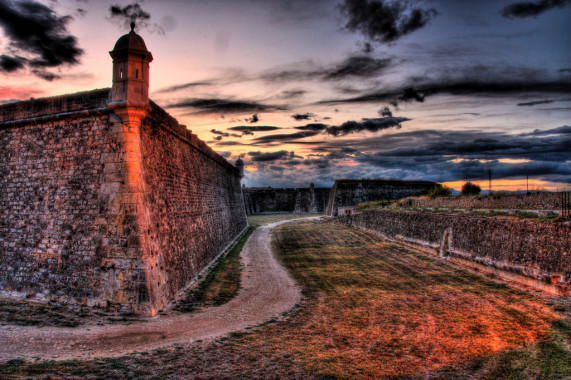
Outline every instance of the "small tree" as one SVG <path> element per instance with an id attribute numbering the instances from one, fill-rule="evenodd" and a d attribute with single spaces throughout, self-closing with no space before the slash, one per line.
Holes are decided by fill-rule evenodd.
<path id="1" fill-rule="evenodd" d="M 471 182 L 466 182 L 462 187 L 461 193 L 464 195 L 468 196 L 473 195 L 479 195 L 481 191 L 481 187 Z"/>
<path id="2" fill-rule="evenodd" d="M 452 195 L 452 193 L 451 189 L 445 186 L 438 184 L 433 188 L 429 190 L 427 195 L 431 198 L 442 197 L 447 197 Z"/>

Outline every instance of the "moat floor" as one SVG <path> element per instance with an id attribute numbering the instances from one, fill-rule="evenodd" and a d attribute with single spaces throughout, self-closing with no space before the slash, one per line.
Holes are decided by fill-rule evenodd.
<path id="1" fill-rule="evenodd" d="M 0 377 L 133 378 L 233 378 L 263 379 L 274 378 L 386 378 L 571 379 L 571 309 L 559 300 L 540 297 L 450 266 L 445 263 L 385 242 L 366 232 L 321 221 L 286 223 L 269 231 L 270 227 L 257 229 L 262 234 L 254 250 L 267 252 L 259 257 L 244 250 L 243 290 L 249 292 L 247 282 L 259 278 L 263 283 L 253 289 L 265 299 L 251 305 L 242 293 L 218 310 L 222 310 L 232 303 L 235 314 L 227 316 L 233 321 L 234 331 L 220 337 L 220 325 L 227 322 L 225 317 L 198 326 L 208 332 L 205 336 L 219 338 L 196 341 L 184 332 L 194 323 L 183 319 L 202 318 L 199 314 L 160 317 L 168 323 L 154 322 L 101 328 L 97 334 L 83 332 L 74 337 L 74 329 L 50 328 L 52 349 L 50 353 L 41 341 L 17 342 L 27 339 L 23 331 L 40 340 L 43 328 L 3 326 L 0 335 L 2 357 L 14 359 L 0 365 Z M 241 328 L 240 316 L 255 316 L 265 311 L 266 303 L 278 302 L 260 321 L 268 321 L 253 328 Z M 68 357 L 83 353 L 80 359 L 56 361 L 32 360 L 37 347 L 46 359 L 52 354 Z M 284 299 L 277 300 L 274 289 L 274 272 L 280 273 L 278 286 L 286 289 Z M 301 292 L 301 301 L 297 288 L 269 253 L 270 235 L 272 252 L 293 278 Z M 257 260 L 270 260 L 255 270 Z M 282 318 L 267 320 L 282 313 Z M 85 356 L 100 356 L 91 360 Z M 59 336 L 59 343 L 52 336 Z"/>
<path id="2" fill-rule="evenodd" d="M 126 325 L 89 325 L 72 328 L 5 325 L 0 327 L 0 360 L 37 357 L 44 359 L 60 360 L 81 357 L 119 356 L 134 351 L 144 351 L 176 343 L 189 343 L 199 340 L 216 338 L 230 332 L 244 329 L 280 317 L 300 301 L 300 292 L 283 267 L 279 265 L 270 250 L 270 232 L 272 228 L 288 221 L 280 221 L 258 228 L 249 238 L 241 253 L 244 268 L 242 273 L 241 288 L 236 298 L 221 306 L 206 308 L 197 313 L 189 314 L 173 313 L 152 318 L 148 318 L 141 323 Z"/>

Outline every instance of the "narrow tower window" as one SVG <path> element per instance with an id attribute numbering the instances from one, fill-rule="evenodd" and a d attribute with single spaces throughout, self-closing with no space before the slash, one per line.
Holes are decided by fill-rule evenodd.
<path id="1" fill-rule="evenodd" d="M 123 77 L 123 71 L 121 67 L 120 72 L 120 79 L 124 78 Z"/>
<path id="2" fill-rule="evenodd" d="M 139 71 L 137 68 L 136 73 L 136 79 L 140 78 L 139 77 Z"/>

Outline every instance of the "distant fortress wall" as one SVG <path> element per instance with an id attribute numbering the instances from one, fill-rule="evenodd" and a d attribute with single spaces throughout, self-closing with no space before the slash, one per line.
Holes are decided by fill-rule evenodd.
<path id="1" fill-rule="evenodd" d="M 339 215 L 335 221 L 345 224 L 349 223 L 354 226 L 373 232 L 403 245 L 415 248 L 490 275 L 532 286 L 559 295 L 568 295 L 571 282 L 571 227 L 562 223 L 553 223 L 510 217 L 498 217 L 478 216 L 455 213 L 442 213 L 379 209 L 369 209 L 350 215 Z"/>
<path id="2" fill-rule="evenodd" d="M 541 192 L 539 193 L 498 195 L 482 195 L 475 197 L 463 197 L 459 196 L 455 197 L 431 198 L 415 198 L 410 200 L 410 206 L 419 208 L 426 207 L 437 208 L 435 207 L 450 208 L 475 209 L 502 209 L 561 210 L 562 197 L 561 193 L 553 192 Z"/>
<path id="3" fill-rule="evenodd" d="M 338 208 L 353 207 L 360 203 L 372 201 L 387 201 L 396 200 L 416 195 L 421 192 L 428 190 L 436 186 L 436 183 L 427 181 L 411 181 L 389 180 L 353 180 L 343 179 L 336 180 L 329 196 L 328 204 L 326 210 L 326 214 L 332 216 L 338 215 Z"/>
<path id="4" fill-rule="evenodd" d="M 27 297 L 81 305 L 101 306 L 128 312 L 155 314 L 231 242 L 247 225 L 241 192 L 239 171 L 151 101 L 150 110 L 139 123 L 127 123 L 107 106 L 109 88 L 57 97 L 33 100 L 0 106 L 0 288 L 3 296 Z"/>
<path id="5" fill-rule="evenodd" d="M 242 191 L 247 215 L 270 213 L 324 213 L 330 192 L 330 188 L 317 188 L 312 185 L 308 188 L 268 188 L 255 187 L 251 188 L 243 187 Z"/>

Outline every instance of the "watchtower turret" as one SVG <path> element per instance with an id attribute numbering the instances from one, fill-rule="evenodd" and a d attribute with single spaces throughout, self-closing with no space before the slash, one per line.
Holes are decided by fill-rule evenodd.
<path id="1" fill-rule="evenodd" d="M 235 163 L 236 168 L 238 168 L 239 172 L 241 177 L 244 177 L 244 163 L 242 159 L 240 158 L 238 158 Z"/>
<path id="2" fill-rule="evenodd" d="M 149 83 L 149 64 L 153 59 L 152 55 L 147 49 L 144 40 L 134 32 L 135 23 L 131 23 L 131 31 L 119 38 L 110 54 L 113 60 L 113 84 L 110 96 L 110 104 L 122 103 L 126 103 L 130 105 L 139 105 L 144 106 L 148 105 Z"/>

